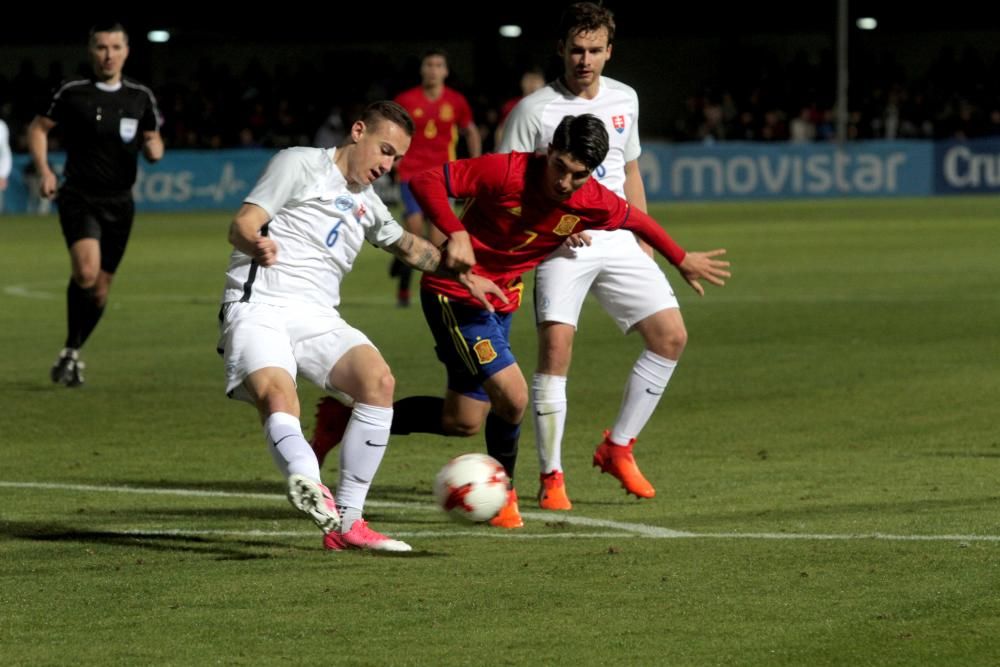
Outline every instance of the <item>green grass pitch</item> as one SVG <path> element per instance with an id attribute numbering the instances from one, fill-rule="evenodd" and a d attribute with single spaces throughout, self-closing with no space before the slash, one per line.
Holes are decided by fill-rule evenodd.
<path id="1" fill-rule="evenodd" d="M 451 523 L 431 503 L 432 476 L 450 456 L 483 449 L 482 439 L 394 438 L 369 497 L 372 526 L 412 543 L 414 554 L 323 553 L 318 532 L 287 504 L 251 407 L 224 398 L 222 366 L 215 352 L 216 317 L 228 252 L 228 213 L 140 215 L 105 318 L 84 350 L 88 384 L 77 391 L 51 385 L 46 374 L 64 338 L 64 291 L 69 267 L 56 218 L 0 217 L 4 261 L 0 276 L 0 662 L 6 665 L 119 664 L 287 664 L 291 661 L 352 665 L 996 665 L 1000 651 L 1000 231 L 996 197 L 656 206 L 653 212 L 687 249 L 728 248 L 735 277 L 700 300 L 670 269 L 690 333 L 688 349 L 656 414 L 636 445 L 637 460 L 659 492 L 654 500 L 638 502 L 589 465 L 592 451 L 616 414 L 624 380 L 642 345 L 636 336 L 623 337 L 593 302 L 587 304 L 576 343 L 564 456 L 572 513 L 543 513 L 533 503 L 538 471 L 531 424 L 525 423 L 517 479 L 527 526 L 513 533 Z M 397 376 L 397 396 L 441 392 L 444 381 L 419 309 L 395 309 L 387 254 L 367 246 L 344 287 L 343 315 L 378 344 Z M 514 346 L 526 375 L 535 367 L 531 296 L 514 322 Z M 302 384 L 303 423 L 311 431 L 317 389 Z"/>

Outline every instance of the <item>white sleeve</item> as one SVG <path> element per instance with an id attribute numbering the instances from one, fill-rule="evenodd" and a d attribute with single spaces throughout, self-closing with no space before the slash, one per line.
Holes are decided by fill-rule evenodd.
<path id="1" fill-rule="evenodd" d="M 365 230 L 365 237 L 373 245 L 384 248 L 396 242 L 403 234 L 403 229 L 393 217 L 391 213 L 378 196 L 373 193 L 367 199 L 371 207 L 375 224 Z"/>
<path id="2" fill-rule="evenodd" d="M 497 153 L 508 153 L 513 151 L 533 153 L 538 151 L 537 143 L 541 134 L 541 114 L 534 112 L 533 105 L 525 103 L 527 98 L 521 100 L 514 108 L 509 115 L 504 126 L 503 135 Z"/>
<path id="3" fill-rule="evenodd" d="M 639 159 L 641 152 L 641 148 L 639 134 L 639 103 L 637 94 L 632 89 L 631 96 L 635 111 L 634 121 L 624 148 L 624 158 L 626 163 Z"/>
<path id="4" fill-rule="evenodd" d="M 271 159 L 264 172 L 250 193 L 244 198 L 244 202 L 255 204 L 264 209 L 272 218 L 303 188 L 304 163 L 302 152 L 290 149 L 286 149 L 281 151 Z"/>
<path id="5" fill-rule="evenodd" d="M 5 122 L 0 119 L 0 179 L 5 179 L 9 177 L 12 169 L 12 156 L 9 141 L 9 133 L 8 128 Z"/>

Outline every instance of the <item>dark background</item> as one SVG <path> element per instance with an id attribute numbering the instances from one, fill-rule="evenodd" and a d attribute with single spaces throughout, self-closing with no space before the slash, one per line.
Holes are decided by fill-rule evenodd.
<path id="1" fill-rule="evenodd" d="M 552 78 L 561 67 L 554 55 L 556 25 L 564 2 L 444 2 L 430 3 L 328 3 L 307 8 L 296 5 L 254 13 L 236 6 L 211 11 L 225 18 L 206 20 L 199 6 L 168 3 L 154 7 L 27 8 L 33 19 L 0 21 L 0 111 L 16 134 L 45 103 L 56 81 L 86 68 L 85 38 L 98 12 L 119 18 L 131 32 L 132 52 L 125 73 L 150 85 L 160 95 L 170 142 L 179 147 L 194 141 L 200 148 L 237 143 L 236 129 L 258 110 L 257 125 L 290 125 L 281 137 L 264 137 L 259 127 L 253 140 L 267 146 L 309 137 L 331 110 L 339 109 L 349 118 L 358 104 L 393 95 L 418 83 L 419 56 L 428 48 L 441 45 L 449 51 L 452 75 L 448 83 L 468 95 L 486 134 L 495 123 L 496 108 L 518 92 L 519 73 L 529 65 L 541 65 Z M 707 107 L 745 109 L 762 118 L 772 108 L 787 121 L 809 105 L 818 120 L 834 100 L 836 0 L 660 3 L 650 2 L 608 2 L 619 22 L 614 55 L 604 73 L 635 86 L 642 102 L 642 133 L 646 139 L 703 140 L 715 131 L 703 128 Z M 978 134 L 995 107 L 1000 114 L 1000 12 L 995 3 L 959 0 L 929 4 L 857 0 L 850 2 L 851 108 L 874 118 L 893 93 L 926 107 L 913 113 L 932 120 L 959 115 L 964 101 L 976 108 Z M 148 44 L 144 35 L 151 28 L 170 28 L 173 37 L 167 45 Z M 518 23 L 525 29 L 521 39 L 502 39 L 496 30 L 502 23 Z M 870 14 L 879 20 L 878 30 L 864 33 L 853 26 L 855 18 Z M 952 133 L 954 123 L 937 122 L 929 132 L 935 136 Z M 856 137 L 878 136 L 867 120 L 859 122 Z M 715 138 L 760 138 L 732 128 Z"/>

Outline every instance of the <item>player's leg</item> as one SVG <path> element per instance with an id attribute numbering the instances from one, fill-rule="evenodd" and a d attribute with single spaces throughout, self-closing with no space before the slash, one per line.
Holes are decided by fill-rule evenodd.
<path id="1" fill-rule="evenodd" d="M 488 453 L 502 464 L 510 479 L 511 485 L 507 502 L 495 518 L 489 520 L 492 526 L 511 529 L 523 527 L 523 521 L 519 509 L 517 493 L 514 484 L 514 478 L 521 424 L 528 402 L 528 394 L 527 383 L 519 366 L 515 363 L 492 375 L 484 383 L 484 387 L 489 395 L 492 407 L 487 417 L 485 433 Z"/>
<path id="2" fill-rule="evenodd" d="M 443 431 L 450 434 L 471 435 L 477 432 L 485 420 L 486 451 L 503 465 L 509 477 L 513 480 L 520 426 L 527 401 L 527 390 L 523 375 L 512 352 L 509 339 L 513 313 L 491 313 L 480 308 L 451 304 L 447 298 L 428 295 L 423 300 L 428 321 L 435 335 L 438 355 L 448 370 L 448 388 L 442 420 Z"/>
<path id="3" fill-rule="evenodd" d="M 623 332 L 638 331 L 647 346 L 633 365 L 624 391 L 620 410 L 612 428 L 607 431 L 594 456 L 594 464 L 618 479 L 627 492 L 647 499 L 655 495 L 655 489 L 643 475 L 634 460 L 633 447 L 637 437 L 650 418 L 662 397 L 686 343 L 686 332 L 675 296 L 665 276 L 656 263 L 631 242 L 609 247 L 607 266 L 594 282 L 593 293 L 601 305 L 614 319 Z"/>
<path id="4" fill-rule="evenodd" d="M 100 224 L 99 255 L 99 271 L 91 292 L 91 308 L 83 322 L 81 345 L 85 342 L 99 322 L 104 313 L 113 279 L 123 259 L 134 222 L 135 207 L 130 195 L 102 202 L 94 208 L 94 213 Z"/>
<path id="5" fill-rule="evenodd" d="M 634 364 L 626 386 L 620 411 L 610 431 L 609 439 L 616 443 L 626 443 L 636 438 L 649 420 L 664 393 L 686 345 L 687 333 L 679 308 L 668 308 L 659 311 L 641 320 L 634 328 L 644 339 L 645 349 Z"/>
<path id="6" fill-rule="evenodd" d="M 573 507 L 567 495 L 561 457 L 561 447 L 568 412 L 567 393 L 567 378 L 571 362 L 576 326 L 589 287 L 600 268 L 600 247 L 590 247 L 577 252 L 562 247 L 537 268 L 534 299 L 538 338 L 538 361 L 532 380 L 533 415 L 540 472 L 538 499 L 540 508 L 554 510 L 568 510 Z"/>
<path id="7" fill-rule="evenodd" d="M 305 336 L 295 345 L 294 350 L 301 374 L 329 391 L 351 397 L 353 406 L 345 428 L 339 454 L 340 467 L 336 498 L 342 523 L 339 531 L 328 534 L 324 540 L 325 548 L 333 550 L 356 548 L 398 551 L 410 551 L 409 545 L 390 538 L 371 529 L 363 518 L 364 505 L 373 481 L 387 450 L 393 413 L 392 404 L 395 380 L 385 360 L 364 334 L 348 325 L 334 313 L 324 315 L 326 333 L 318 336 Z"/>
<path id="8" fill-rule="evenodd" d="M 257 408 L 270 454 L 275 464 L 286 480 L 289 499 L 293 506 L 308 516 L 325 534 L 340 526 L 340 521 L 332 495 L 322 483 L 318 462 L 302 432 L 299 417 L 300 408 L 295 386 L 296 365 L 281 309 L 251 303 L 231 303 L 224 306 L 219 347 L 224 360 L 227 378 L 226 392 L 232 398 L 249 402 Z"/>
<path id="9" fill-rule="evenodd" d="M 502 329 L 497 329 L 499 320 L 484 310 L 451 303 L 447 297 L 426 291 L 421 291 L 422 312 L 434 338 L 436 355 L 445 368 L 447 375 L 446 394 L 443 398 L 438 396 L 413 396 L 398 400 L 394 405 L 393 434 L 428 433 L 466 437 L 478 433 L 489 409 L 489 398 L 482 386 L 483 379 L 482 368 L 485 363 L 490 370 L 502 368 L 491 339 L 504 336 Z M 500 347 L 509 351 L 509 345 Z"/>
<path id="10" fill-rule="evenodd" d="M 97 302 L 96 293 L 101 271 L 101 227 L 91 204 L 81 195 L 64 189 L 60 194 L 59 217 L 71 264 L 71 274 L 66 294 L 67 332 L 64 346 L 50 371 L 50 380 L 73 388 L 83 383 L 83 363 L 79 358 L 79 351 L 103 311 L 103 304 Z"/>

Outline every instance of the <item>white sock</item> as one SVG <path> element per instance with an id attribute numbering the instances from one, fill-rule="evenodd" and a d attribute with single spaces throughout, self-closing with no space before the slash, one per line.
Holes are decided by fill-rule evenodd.
<path id="1" fill-rule="evenodd" d="M 276 412 L 270 415 L 264 425 L 264 431 L 273 460 L 286 479 L 293 474 L 301 474 L 318 482 L 321 481 L 320 470 L 317 459 L 311 447 L 303 435 L 299 419 L 288 413 Z"/>
<path id="2" fill-rule="evenodd" d="M 561 461 L 561 446 L 567 414 L 567 402 L 566 393 L 567 377 L 535 373 L 532 379 L 532 388 L 534 421 L 536 436 L 536 446 L 539 458 L 540 470 L 545 473 L 562 470 Z"/>
<path id="3" fill-rule="evenodd" d="M 359 518 L 369 489 L 387 448 L 393 413 L 393 409 L 374 406 L 355 402 L 351 418 L 348 423 L 340 449 L 340 474 L 336 497 L 338 506 L 347 509 L 357 510 L 357 514 L 347 511 L 348 518 Z M 353 521 L 344 520 L 341 531 L 348 532 Z"/>
<path id="4" fill-rule="evenodd" d="M 637 437 L 650 418 L 660 400 L 665 389 L 678 362 L 658 355 L 645 349 L 634 365 L 626 386 L 620 411 L 610 434 L 610 440 L 615 444 L 625 446 L 633 439 Z"/>

